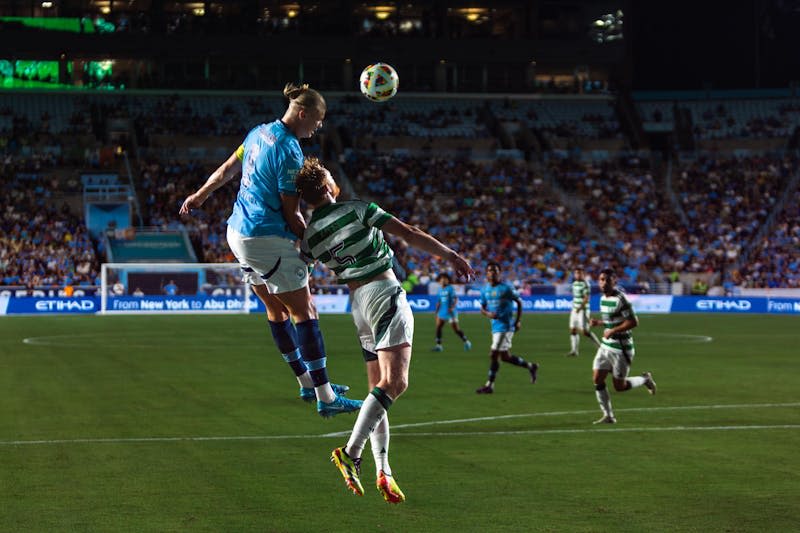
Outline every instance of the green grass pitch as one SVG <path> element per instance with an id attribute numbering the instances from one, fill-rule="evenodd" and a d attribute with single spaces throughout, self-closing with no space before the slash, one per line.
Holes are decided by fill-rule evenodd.
<path id="1" fill-rule="evenodd" d="M 512 351 L 541 364 L 539 383 L 531 385 L 524 369 L 503 364 L 493 396 L 475 395 L 488 370 L 489 323 L 477 315 L 462 315 L 461 321 L 475 348 L 466 353 L 450 328 L 445 330 L 443 353 L 432 353 L 433 316 L 416 315 L 416 340 L 408 392 L 391 408 L 391 464 L 408 501 L 395 507 L 384 502 L 375 489 L 372 456 L 367 447 L 362 474 L 366 496 L 350 495 L 329 459 L 331 449 L 344 443 L 355 418 L 351 414 L 323 421 L 311 405 L 298 400 L 296 381 L 271 342 L 264 316 L 179 316 L 3 318 L 0 328 L 0 531 L 69 531 L 356 532 L 507 531 L 512 532 L 797 531 L 800 526 L 800 332 L 796 316 L 640 316 L 633 373 L 652 371 L 660 389 L 653 398 L 643 388 L 611 395 L 619 423 L 614 426 L 594 427 L 591 422 L 600 416 L 591 381 L 592 346 L 582 337 L 580 358 L 563 357 L 569 346 L 566 315 L 525 315 Z M 349 315 L 321 317 L 332 381 L 352 385 L 351 398 L 367 394 L 363 362 Z"/>

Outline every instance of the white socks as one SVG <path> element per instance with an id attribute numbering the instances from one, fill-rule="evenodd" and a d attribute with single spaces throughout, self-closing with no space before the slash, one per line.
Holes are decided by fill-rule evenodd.
<path id="1" fill-rule="evenodd" d="M 307 371 L 302 374 L 303 375 L 296 376 L 298 382 L 301 387 L 308 388 L 313 388 L 314 386 L 309 372 Z"/>
<path id="2" fill-rule="evenodd" d="M 335 400 L 336 396 L 329 382 L 321 386 L 314 387 L 316 393 L 317 399 L 326 403 L 330 403 Z"/>
<path id="3" fill-rule="evenodd" d="M 388 455 L 390 436 L 388 414 L 383 417 L 370 435 L 370 441 L 374 459 L 376 471 L 376 477 L 382 469 L 386 475 L 391 475 L 391 467 L 389 466 Z"/>
<path id="4" fill-rule="evenodd" d="M 580 336 L 577 334 L 571 334 L 570 336 L 571 348 L 571 352 L 574 353 L 578 353 L 578 351 Z"/>
<path id="5" fill-rule="evenodd" d="M 635 388 L 641 386 L 646 382 L 646 378 L 642 376 L 638 376 L 636 377 L 631 377 L 627 378 L 627 381 L 631 384 L 631 388 Z"/>
<path id="6" fill-rule="evenodd" d="M 596 390 L 596 396 L 601 409 L 606 416 L 613 417 L 613 411 L 611 405 L 610 398 L 607 388 L 602 390 Z"/>
<path id="7" fill-rule="evenodd" d="M 372 393 L 367 395 L 362 405 L 345 450 L 351 458 L 360 458 L 367 439 L 385 415 L 387 411 Z"/>

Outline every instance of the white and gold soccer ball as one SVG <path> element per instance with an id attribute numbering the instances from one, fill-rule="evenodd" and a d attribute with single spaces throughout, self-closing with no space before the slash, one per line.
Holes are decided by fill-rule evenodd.
<path id="1" fill-rule="evenodd" d="M 372 101 L 380 102 L 385 101 L 393 97 L 397 92 L 399 81 L 399 77 L 395 69 L 388 64 L 379 62 L 368 66 L 361 73 L 359 86 L 362 94 Z"/>

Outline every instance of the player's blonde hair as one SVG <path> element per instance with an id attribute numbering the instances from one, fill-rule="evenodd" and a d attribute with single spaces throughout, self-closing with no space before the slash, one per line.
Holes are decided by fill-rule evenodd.
<path id="1" fill-rule="evenodd" d="M 325 99 L 319 92 L 313 89 L 307 84 L 296 85 L 290 81 L 286 85 L 283 91 L 284 96 L 289 99 L 290 103 L 306 108 L 315 108 L 324 112 L 327 108 Z"/>

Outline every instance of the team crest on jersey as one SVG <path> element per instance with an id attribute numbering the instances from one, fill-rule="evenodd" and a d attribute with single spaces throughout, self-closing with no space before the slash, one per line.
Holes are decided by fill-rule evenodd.
<path id="1" fill-rule="evenodd" d="M 296 270 L 296 275 L 299 279 L 303 279 L 305 276 L 307 272 L 307 268 L 302 267 L 298 267 Z"/>

